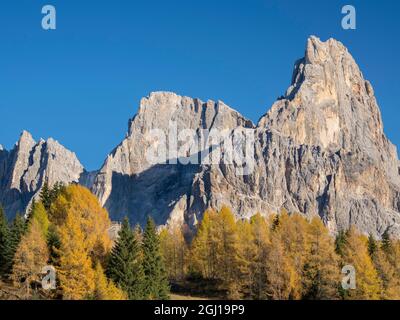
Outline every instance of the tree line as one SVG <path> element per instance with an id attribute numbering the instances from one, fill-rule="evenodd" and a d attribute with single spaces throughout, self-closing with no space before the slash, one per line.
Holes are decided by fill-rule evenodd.
<path id="1" fill-rule="evenodd" d="M 18 214 L 10 224 L 0 206 L 0 289 L 7 288 L 20 298 L 67 299 L 75 300 L 84 299 L 111 300 L 169 299 L 170 289 L 177 292 L 214 298 L 239 299 L 400 299 L 400 241 L 391 239 L 386 231 L 380 240 L 360 234 L 354 227 L 332 236 L 319 217 L 308 219 L 299 214 L 289 214 L 285 211 L 265 217 L 258 213 L 248 220 L 236 220 L 230 209 L 224 206 L 220 211 L 207 210 L 195 230 L 191 230 L 186 226 L 169 225 L 159 231 L 150 217 L 143 231 L 139 225 L 133 228 L 125 217 L 116 240 L 110 238 L 109 231 L 111 224 L 108 213 L 88 189 L 77 185 L 65 186 L 58 184 L 51 188 L 46 183 L 42 189 L 39 200 L 31 204 L 27 219 Z M 344 290 L 341 284 L 343 276 L 342 267 L 352 265 L 356 272 L 356 288 Z M 42 269 L 49 264 L 56 269 L 55 289 L 45 290 L 41 287 L 43 278 Z"/>
<path id="2" fill-rule="evenodd" d="M 386 299 L 400 299 L 400 241 L 391 239 L 386 231 L 383 235 L 382 240 L 378 241 L 374 237 L 362 235 L 353 227 L 346 231 L 339 232 L 335 239 L 318 216 L 310 220 L 299 214 L 290 215 L 284 210 L 278 215 L 271 215 L 267 218 L 257 214 L 250 219 L 236 221 L 230 209 L 225 207 L 219 211 L 207 210 L 190 244 L 186 242 L 184 236 L 187 232 L 180 227 L 174 226 L 164 229 L 161 233 L 161 245 L 171 283 L 184 292 L 231 299 L 280 299 L 351 299 L 355 300 Z M 356 289 L 343 290 L 342 281 L 343 277 L 342 268 L 349 265 L 355 268 Z"/>
<path id="3" fill-rule="evenodd" d="M 35 298 L 77 300 L 86 299 L 103 300 L 150 299 L 168 299 L 169 289 L 163 258 L 161 254 L 159 238 L 154 222 L 149 218 L 144 232 L 138 227 L 132 230 L 126 218 L 115 244 L 108 233 L 111 223 L 107 211 L 101 207 L 96 197 L 87 189 L 77 185 L 65 186 L 58 184 L 51 188 L 46 183 L 42 189 L 39 201 L 32 203 L 26 219 L 19 214 L 9 225 L 3 210 L 0 206 L 0 287 L 11 288 L 16 295 L 23 299 Z M 41 285 L 43 280 L 42 268 L 49 265 L 56 269 L 56 285 L 52 290 L 43 290 Z"/>

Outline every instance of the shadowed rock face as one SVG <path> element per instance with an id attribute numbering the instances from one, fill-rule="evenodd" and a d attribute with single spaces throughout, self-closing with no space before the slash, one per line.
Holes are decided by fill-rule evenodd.
<path id="1" fill-rule="evenodd" d="M 400 237 L 400 166 L 396 149 L 384 135 L 381 117 L 372 86 L 363 76 L 353 58 L 341 43 L 332 39 L 322 43 L 317 37 L 309 37 L 305 57 L 296 62 L 292 82 L 285 95 L 273 104 L 272 108 L 255 125 L 222 102 L 202 101 L 166 92 L 156 92 L 141 101 L 138 113 L 130 122 L 127 136 L 107 158 L 99 172 L 86 173 L 74 155 L 51 140 L 37 143 L 25 132 L 16 147 L 10 152 L 0 149 L 0 199 L 11 213 L 23 209 L 40 188 L 46 176 L 50 182 L 61 181 L 66 182 L 77 181 L 89 187 L 109 211 L 113 220 L 120 220 L 127 214 L 133 223 L 144 223 L 148 215 L 153 216 L 158 224 L 173 223 L 193 226 L 207 208 L 229 205 L 238 218 L 246 218 L 258 212 L 267 215 L 285 208 L 290 212 L 298 212 L 310 217 L 319 215 L 333 233 L 355 224 L 361 231 L 379 236 L 386 230 L 395 236 Z M 195 129 L 198 135 L 201 129 L 229 129 L 235 131 L 246 128 L 254 132 L 255 142 L 251 149 L 255 160 L 254 170 L 249 175 L 238 175 L 236 166 L 223 164 L 211 165 L 193 164 L 189 165 L 175 164 L 178 160 L 192 155 L 182 151 L 168 155 L 166 164 L 153 164 L 148 162 L 146 155 L 149 150 L 157 148 L 159 142 L 150 134 L 154 128 L 166 132 L 167 150 L 177 149 L 169 139 L 171 124 L 175 125 L 178 133 L 185 129 Z M 224 152 L 223 146 L 218 146 L 220 151 Z"/>
<path id="2" fill-rule="evenodd" d="M 231 206 L 238 217 L 249 217 L 257 212 L 265 214 L 279 212 L 281 208 L 311 216 L 319 215 L 333 233 L 355 224 L 362 231 L 379 235 L 387 229 L 393 234 L 400 235 L 399 192 L 399 165 L 396 149 L 384 135 L 381 117 L 371 84 L 365 80 L 353 58 L 341 43 L 332 39 L 322 43 L 317 37 L 309 37 L 305 57 L 296 62 L 292 82 L 284 97 L 276 102 L 256 126 L 222 103 L 204 102 L 170 93 L 154 93 L 142 100 L 138 115 L 131 121 L 127 137 L 107 159 L 95 180 L 93 191 L 114 216 L 129 215 L 133 221 L 142 223 L 148 214 L 154 216 L 159 224 L 168 222 L 194 224 L 208 207 L 219 208 L 223 205 Z M 194 165 L 190 167 L 171 165 L 150 166 L 143 155 L 152 144 L 148 142 L 148 132 L 155 128 L 166 130 L 171 120 L 178 122 L 178 130 L 189 128 L 253 128 L 256 139 L 254 150 L 256 163 L 254 173 L 240 177 L 232 165 Z"/>
<path id="3" fill-rule="evenodd" d="M 37 143 L 28 132 L 24 131 L 14 148 L 10 151 L 0 151 L 0 203 L 2 203 L 9 217 L 14 216 L 17 212 L 24 213 L 32 199 L 38 196 L 39 192 L 47 179 L 50 186 L 57 182 L 62 182 L 66 184 L 73 182 L 78 182 L 80 177 L 84 170 L 74 153 L 67 150 L 56 141 L 50 138 L 47 141 L 41 140 Z"/>
<path id="4" fill-rule="evenodd" d="M 158 224 L 164 224 L 168 222 L 179 223 L 184 223 L 187 211 L 190 192 L 195 176 L 202 168 L 198 165 L 180 165 L 177 158 L 184 158 L 188 156 L 177 142 L 176 148 L 170 140 L 174 130 L 178 133 L 185 129 L 216 129 L 220 130 L 241 127 L 253 128 L 254 124 L 221 102 L 208 101 L 203 103 L 202 100 L 179 96 L 173 93 L 163 92 L 156 92 L 141 101 L 138 114 L 130 122 L 127 137 L 107 158 L 103 166 L 99 171 L 91 190 L 97 195 L 101 202 L 109 211 L 113 217 L 120 219 L 125 215 L 129 215 L 133 223 L 144 223 L 148 215 L 152 215 Z M 157 143 L 150 134 L 153 129 L 161 130 L 166 134 L 167 150 L 177 150 L 176 154 L 167 153 L 168 162 L 173 164 L 164 164 L 154 165 L 148 162 L 146 154 Z"/>

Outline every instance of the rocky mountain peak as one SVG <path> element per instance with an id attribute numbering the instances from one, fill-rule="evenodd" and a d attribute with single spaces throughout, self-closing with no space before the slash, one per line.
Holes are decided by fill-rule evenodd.
<path id="1" fill-rule="evenodd" d="M 138 113 L 130 120 L 126 137 L 107 157 L 101 169 L 95 172 L 85 172 L 75 155 L 52 139 L 36 141 L 25 131 L 12 151 L 0 151 L 0 200 L 10 214 L 24 209 L 38 192 L 46 178 L 51 182 L 78 182 L 90 188 L 108 210 L 113 220 L 121 220 L 128 215 L 133 223 L 144 223 L 150 214 L 160 226 L 167 223 L 186 224 L 194 230 L 208 207 L 219 209 L 224 205 L 230 206 L 238 218 L 248 218 L 258 212 L 265 215 L 278 212 L 283 208 L 292 213 L 297 212 L 310 218 L 318 215 L 333 233 L 355 225 L 360 231 L 378 236 L 386 231 L 400 238 L 400 166 L 396 149 L 385 136 L 381 116 L 371 83 L 365 79 L 354 59 L 344 45 L 332 38 L 324 42 L 313 36 L 307 40 L 305 55 L 295 63 L 292 81 L 286 92 L 260 120 L 257 126 L 221 101 L 204 101 L 167 92 L 154 92 L 140 101 Z M 255 138 L 249 149 L 254 161 L 253 169 L 240 175 L 233 164 L 221 163 L 206 164 L 198 163 L 182 164 L 179 160 L 199 155 L 181 147 L 188 141 L 180 141 L 179 134 L 188 130 L 198 138 L 204 129 L 232 130 L 248 128 Z M 168 152 L 164 161 L 155 163 L 148 160 L 147 153 L 165 145 Z M 164 133 L 164 142 L 153 135 L 155 129 Z M 224 150 L 223 145 L 216 145 L 217 149 Z"/>
<path id="2" fill-rule="evenodd" d="M 0 202 L 5 208 L 7 213 L 11 216 L 18 212 L 24 212 L 33 198 L 37 196 L 46 179 L 51 186 L 57 182 L 62 182 L 67 184 L 73 182 L 78 182 L 84 170 L 82 166 L 74 153 L 68 150 L 55 140 L 51 138 L 46 140 L 40 139 L 37 143 L 29 132 L 23 131 L 18 141 L 13 149 L 0 158 Z"/>
<path id="3" fill-rule="evenodd" d="M 380 112 L 371 83 L 365 80 L 358 66 L 351 55 L 343 44 L 333 39 L 323 42 L 315 36 L 308 38 L 305 57 L 296 62 L 291 85 L 285 96 L 274 104 L 271 109 L 260 121 L 259 126 L 273 129 L 279 132 L 284 136 L 290 137 L 298 144 L 304 144 L 315 145 L 333 151 L 341 149 L 368 153 L 373 159 L 380 159 L 382 154 L 392 160 L 397 157 L 395 150 L 385 137 Z"/>
<path id="4" fill-rule="evenodd" d="M 136 221 L 144 222 L 146 215 L 153 211 L 159 212 L 155 218 L 159 223 L 164 223 L 172 216 L 171 211 L 179 212 L 177 220 L 182 221 L 186 196 L 192 183 L 194 174 L 200 169 L 200 165 L 178 166 L 178 159 L 188 156 L 187 151 L 180 147 L 187 141 L 180 142 L 179 134 L 187 130 L 192 130 L 197 136 L 199 129 L 220 130 L 241 127 L 253 128 L 254 124 L 221 101 L 216 102 L 211 100 L 204 102 L 200 99 L 182 96 L 169 92 L 154 92 L 141 100 L 138 114 L 130 121 L 128 135 L 122 142 L 108 157 L 95 179 L 92 189 L 106 208 L 114 215 L 118 217 L 125 214 L 130 214 L 136 210 L 140 211 Z M 151 134 L 156 130 L 164 132 L 166 145 L 168 151 L 166 163 L 175 163 L 162 165 L 149 162 L 146 156 L 148 151 L 161 143 Z M 136 190 L 131 190 L 129 186 L 136 185 Z M 115 199 L 123 197 L 123 201 Z"/>

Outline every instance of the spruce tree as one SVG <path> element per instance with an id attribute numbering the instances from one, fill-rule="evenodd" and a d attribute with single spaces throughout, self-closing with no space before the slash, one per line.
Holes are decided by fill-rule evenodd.
<path id="1" fill-rule="evenodd" d="M 144 288 L 144 276 L 141 261 L 141 256 L 140 245 L 134 233 L 131 229 L 128 218 L 125 218 L 123 222 L 122 227 L 119 233 L 119 237 L 111 253 L 107 269 L 107 275 L 118 287 L 126 292 L 130 300 L 139 300 L 144 298 L 143 292 Z"/>
<path id="2" fill-rule="evenodd" d="M 9 240 L 9 232 L 10 232 L 6 216 L 4 211 L 1 205 L 0 206 L 0 276 L 3 276 L 6 266 L 6 257 L 7 247 Z"/>
<path id="3" fill-rule="evenodd" d="M 47 178 L 41 190 L 40 195 L 40 199 L 44 206 L 46 210 L 49 210 L 52 202 L 50 192 L 51 191 L 49 187 L 49 186 Z"/>
<path id="4" fill-rule="evenodd" d="M 341 255 L 343 254 L 343 250 L 346 244 L 347 239 L 346 241 L 347 234 L 345 231 L 341 230 L 337 235 L 335 241 L 335 250 L 337 254 Z"/>
<path id="5" fill-rule="evenodd" d="M 156 231 L 156 227 L 154 221 L 149 216 L 143 236 L 143 267 L 145 278 L 145 285 L 144 289 L 146 294 L 146 298 L 154 300 L 166 300 L 169 296 L 169 283 L 168 283 L 166 270 L 161 252 L 159 236 Z"/>
<path id="6" fill-rule="evenodd" d="M 56 228 L 54 225 L 50 225 L 49 230 L 48 228 L 47 243 L 49 250 L 49 264 L 56 267 L 59 267 L 60 261 L 60 255 L 61 241 L 59 233 L 58 233 Z"/>
<path id="7" fill-rule="evenodd" d="M 57 181 L 51 189 L 49 186 L 47 178 L 41 190 L 40 195 L 40 199 L 46 210 L 49 211 L 53 203 L 57 198 L 57 197 L 65 191 L 66 191 L 66 188 L 63 183 Z"/>
<path id="8" fill-rule="evenodd" d="M 378 248 L 377 243 L 375 239 L 371 233 L 368 238 L 368 251 L 370 256 L 373 257 L 377 249 Z"/>
<path id="9" fill-rule="evenodd" d="M 4 253 L 4 264 L 2 274 L 6 276 L 10 275 L 13 265 L 13 260 L 18 247 L 20 243 L 22 237 L 25 233 L 27 229 L 26 220 L 18 213 L 13 221 L 10 231 L 5 244 Z"/>
<path id="10" fill-rule="evenodd" d="M 392 242 L 390 236 L 387 229 L 385 231 L 382 236 L 382 244 L 381 246 L 383 250 L 387 253 L 389 253 L 392 248 Z"/>

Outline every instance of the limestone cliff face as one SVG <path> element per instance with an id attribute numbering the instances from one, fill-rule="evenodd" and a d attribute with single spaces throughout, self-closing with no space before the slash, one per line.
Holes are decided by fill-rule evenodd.
<path id="1" fill-rule="evenodd" d="M 323 42 L 315 37 L 309 37 L 305 57 L 296 62 L 292 82 L 284 97 L 277 101 L 256 126 L 221 102 L 204 102 L 170 93 L 154 93 L 142 100 L 138 115 L 131 121 L 126 139 L 109 156 L 96 178 L 92 189 L 113 216 L 120 218 L 124 215 L 129 215 L 133 221 L 142 223 L 147 215 L 153 215 L 159 224 L 170 223 L 186 223 L 192 226 L 208 207 L 219 208 L 223 205 L 231 206 L 238 217 L 249 217 L 257 212 L 268 214 L 284 208 L 291 212 L 299 212 L 310 217 L 317 215 L 321 217 L 333 233 L 354 224 L 362 231 L 380 236 L 387 228 L 393 234 L 400 235 L 399 193 L 400 187 L 399 164 L 396 149 L 384 135 L 381 117 L 371 84 L 363 78 L 361 71 L 348 51 L 341 43 L 333 39 Z M 172 120 L 177 122 L 178 133 L 183 129 L 214 128 L 252 128 L 255 136 L 254 152 L 255 168 L 250 175 L 238 175 L 235 166 L 222 163 L 218 165 L 152 165 L 147 162 L 145 156 L 147 150 L 159 142 L 149 139 L 148 134 L 151 129 L 167 130 Z M 177 157 L 186 156 L 178 153 Z"/>
<path id="2" fill-rule="evenodd" d="M 168 221 L 183 223 L 185 214 L 187 210 L 187 199 L 195 174 L 200 170 L 200 166 L 195 164 L 183 165 L 177 159 L 189 156 L 179 142 L 172 138 L 187 129 L 231 129 L 241 126 L 253 128 L 254 124 L 220 101 L 216 102 L 212 101 L 203 102 L 198 99 L 183 97 L 167 92 L 156 92 L 141 101 L 138 113 L 129 123 L 129 130 L 126 138 L 107 158 L 95 179 L 92 190 L 98 197 L 103 205 L 110 211 L 114 219 L 120 219 L 125 215 L 129 215 L 134 222 L 144 223 L 148 215 L 152 215 L 158 224 L 164 224 Z M 147 154 L 150 148 L 155 148 L 161 142 L 153 138 L 152 133 L 154 129 L 165 132 L 167 149 L 167 163 L 154 165 L 148 161 Z"/>
<path id="3" fill-rule="evenodd" d="M 299 212 L 308 216 L 319 215 L 333 232 L 344 229 L 354 224 L 363 232 L 381 235 L 387 228 L 392 234 L 400 235 L 399 193 L 400 187 L 399 163 L 396 149 L 384 135 L 381 117 L 371 84 L 365 80 L 353 58 L 341 43 L 333 39 L 323 42 L 312 36 L 308 41 L 305 57 L 296 63 L 292 83 L 285 96 L 276 102 L 265 116 L 261 118 L 256 129 L 257 140 L 254 151 L 257 159 L 257 168 L 251 176 L 239 179 L 225 166 L 204 168 L 195 181 L 192 191 L 192 199 L 206 199 L 202 202 L 194 200 L 189 209 L 189 216 L 199 214 L 206 206 L 219 207 L 224 203 L 231 205 L 240 215 L 247 217 L 258 211 L 262 213 L 278 211 L 282 207 L 292 212 Z"/>
<path id="4" fill-rule="evenodd" d="M 37 194 L 47 177 L 51 183 L 58 181 L 67 183 L 75 181 L 89 187 L 109 211 L 113 220 L 120 220 L 127 214 L 133 223 L 144 223 L 148 215 L 153 216 L 158 225 L 169 223 L 186 224 L 193 228 L 206 209 L 212 207 L 217 209 L 224 205 L 230 206 L 238 218 L 246 218 L 258 212 L 267 215 L 285 208 L 290 212 L 298 212 L 310 217 L 319 215 L 333 233 L 354 224 L 363 232 L 379 236 L 386 230 L 400 238 L 400 165 L 396 149 L 384 135 L 382 120 L 372 86 L 364 77 L 348 50 L 339 42 L 333 39 L 323 42 L 311 36 L 307 42 L 305 56 L 296 62 L 292 82 L 285 95 L 275 103 L 256 125 L 220 101 L 202 101 L 166 92 L 155 92 L 141 101 L 138 113 L 130 122 L 126 138 L 109 154 L 100 171 L 87 173 L 75 156 L 53 140 L 35 142 L 25 131 L 13 150 L 7 151 L 0 146 L 0 198 L 9 214 L 25 209 L 31 199 Z M 219 163 L 215 164 L 182 164 L 189 159 L 200 155 L 185 147 L 185 143 L 172 138 L 185 133 L 185 129 L 193 129 L 197 138 L 204 137 L 203 129 L 228 130 L 232 135 L 245 128 L 253 134 L 254 142 L 249 149 L 254 159 L 253 168 L 248 174 L 238 174 L 238 164 Z M 165 160 L 156 164 L 148 160 L 148 153 L 155 151 L 165 154 Z M 161 140 L 153 135 L 155 129 L 165 133 L 165 148 Z M 223 144 L 219 144 L 210 153 L 219 152 L 223 155 L 228 152 Z"/>
<path id="5" fill-rule="evenodd" d="M 62 182 L 67 184 L 73 182 L 78 182 L 80 177 L 84 170 L 74 153 L 66 149 L 56 141 L 50 138 L 47 141 L 41 140 L 37 143 L 28 132 L 24 131 L 21 135 L 19 140 L 15 146 L 11 151 L 0 150 L 0 201 L 3 205 L 7 213 L 11 218 L 16 212 L 24 213 L 29 203 L 38 193 L 46 180 L 52 185 L 57 182 Z"/>

